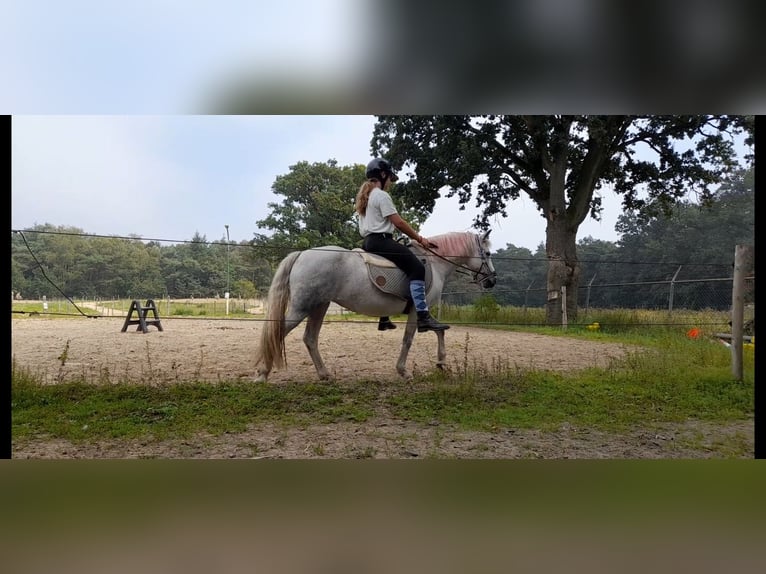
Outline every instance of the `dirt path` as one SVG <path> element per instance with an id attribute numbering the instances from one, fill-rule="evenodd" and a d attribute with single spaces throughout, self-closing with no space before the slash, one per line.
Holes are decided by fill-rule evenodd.
<path id="1" fill-rule="evenodd" d="M 210 380 L 252 378 L 255 372 L 254 355 L 263 322 L 255 320 L 221 320 L 161 318 L 162 333 L 151 325 L 145 334 L 132 325 L 123 333 L 124 317 L 103 317 L 95 319 L 53 319 L 34 317 L 12 319 L 12 354 L 18 363 L 43 375 L 48 382 L 65 381 L 84 374 L 89 381 L 104 377 L 167 381 Z M 627 350 L 621 345 L 530 334 L 452 326 L 446 337 L 448 364 L 489 365 L 498 360 L 511 366 L 568 370 L 593 366 L 607 366 L 612 358 L 621 356 Z M 327 366 L 339 382 L 369 378 L 380 381 L 398 377 L 395 367 L 401 345 L 402 329 L 378 332 L 375 324 L 327 320 L 320 335 L 320 350 Z M 316 372 L 301 339 L 303 330 L 300 326 L 286 340 L 288 367 L 271 373 L 269 381 L 276 384 L 300 380 L 317 380 Z M 436 360 L 436 338 L 432 333 L 416 335 L 407 365 L 414 372 L 433 370 Z M 66 349 L 66 360 L 63 367 L 59 358 Z"/>

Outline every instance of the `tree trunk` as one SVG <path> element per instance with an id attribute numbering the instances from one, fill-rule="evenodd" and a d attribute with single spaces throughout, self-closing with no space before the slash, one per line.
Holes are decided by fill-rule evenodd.
<path id="1" fill-rule="evenodd" d="M 546 235 L 546 249 L 548 260 L 546 319 L 546 325 L 563 325 L 562 294 L 562 287 L 566 287 L 566 313 L 568 322 L 573 322 L 577 319 L 580 266 L 576 251 L 576 231 L 571 231 L 567 228 L 565 218 L 549 219 Z"/>

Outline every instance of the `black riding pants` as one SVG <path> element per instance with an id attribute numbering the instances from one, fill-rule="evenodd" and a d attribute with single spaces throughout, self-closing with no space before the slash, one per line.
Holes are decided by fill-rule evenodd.
<path id="1" fill-rule="evenodd" d="M 425 268 L 423 264 L 409 248 L 394 240 L 392 234 L 375 233 L 367 235 L 364 239 L 363 244 L 364 250 L 384 257 L 395 263 L 408 277 L 409 281 L 416 280 L 425 281 Z"/>

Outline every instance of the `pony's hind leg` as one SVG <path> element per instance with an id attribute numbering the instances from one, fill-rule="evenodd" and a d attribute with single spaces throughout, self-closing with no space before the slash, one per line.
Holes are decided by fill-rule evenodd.
<path id="1" fill-rule="evenodd" d="M 266 382 L 276 362 L 278 366 L 283 364 L 283 361 L 277 359 L 284 348 L 284 340 L 288 333 L 298 326 L 306 315 L 296 315 L 284 317 L 284 327 L 280 334 L 279 330 L 271 328 L 268 330 L 272 333 L 271 337 L 262 342 L 262 345 L 272 345 L 270 352 L 264 353 L 257 367 L 257 376 L 254 382 Z M 278 345 L 272 339 L 277 339 L 281 338 Z"/>
<path id="2" fill-rule="evenodd" d="M 329 307 L 329 302 L 321 305 L 310 312 L 308 316 L 303 338 L 304 343 L 306 346 L 319 376 L 320 380 L 327 380 L 331 377 L 330 373 L 324 364 L 319 352 L 318 343 L 319 332 L 322 326 L 324 317 Z"/>

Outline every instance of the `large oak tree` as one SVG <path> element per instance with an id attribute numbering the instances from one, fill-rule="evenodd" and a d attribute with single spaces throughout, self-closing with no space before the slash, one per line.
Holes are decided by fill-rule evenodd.
<path id="1" fill-rule="evenodd" d="M 624 209 L 670 210 L 678 199 L 693 196 L 702 204 L 712 199 L 713 187 L 738 166 L 735 138 L 746 131 L 748 143 L 752 143 L 752 119 L 744 116 L 524 116 L 488 115 L 480 116 L 378 116 L 371 144 L 373 154 L 385 156 L 404 177 L 394 192 L 399 199 L 414 208 L 431 212 L 444 187 L 448 188 L 447 196 L 457 195 L 462 205 L 473 199 L 483 210 L 474 224 L 486 230 L 493 215 L 505 216 L 508 203 L 526 193 L 546 221 L 546 252 L 548 260 L 546 322 L 551 325 L 561 324 L 563 316 L 562 293 L 566 293 L 566 310 L 569 320 L 576 320 L 580 268 L 576 247 L 578 227 L 589 216 L 599 220 L 602 208 L 600 191 L 607 187 L 621 196 Z"/>

